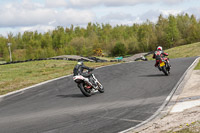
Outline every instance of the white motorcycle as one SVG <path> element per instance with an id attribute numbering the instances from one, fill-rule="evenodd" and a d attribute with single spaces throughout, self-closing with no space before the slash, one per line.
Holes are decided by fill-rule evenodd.
<path id="1" fill-rule="evenodd" d="M 100 93 L 104 93 L 104 88 L 102 84 L 98 81 L 94 75 L 93 73 L 91 77 L 90 78 L 92 79 L 90 79 L 86 77 L 84 77 L 81 75 L 74 76 L 73 79 L 77 84 L 79 88 L 83 94 L 84 95 L 87 97 L 90 97 L 91 96 L 93 92 L 98 90 Z M 92 84 L 90 80 L 94 81 L 93 82 Z M 90 72 L 88 71 L 87 71 L 88 73 Z"/>

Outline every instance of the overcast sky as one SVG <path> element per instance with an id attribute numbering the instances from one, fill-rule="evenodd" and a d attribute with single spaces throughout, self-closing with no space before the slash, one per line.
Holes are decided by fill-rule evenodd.
<path id="1" fill-rule="evenodd" d="M 68 27 L 72 24 L 78 26 L 85 27 L 88 22 L 99 23 L 108 23 L 114 26 L 114 25 L 118 24 L 131 25 L 134 23 L 140 23 L 145 21 L 148 19 L 151 21 L 156 22 L 159 15 L 162 14 L 166 17 L 170 14 L 177 15 L 175 14 L 183 13 L 194 14 L 198 18 L 200 18 L 200 0 L 0 0 L 0 35 L 7 36 L 7 34 L 11 32 L 15 34 L 19 32 L 30 31 L 34 31 L 45 32 L 53 29 L 58 26 Z"/>

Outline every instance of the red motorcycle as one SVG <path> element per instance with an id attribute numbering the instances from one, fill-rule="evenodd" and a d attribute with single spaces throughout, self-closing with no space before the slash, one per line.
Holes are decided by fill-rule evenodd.
<path id="1" fill-rule="evenodd" d="M 169 63 L 169 59 L 164 56 L 168 56 L 168 53 L 164 53 L 163 51 L 158 50 L 156 51 L 155 52 L 153 56 L 154 59 L 156 59 L 156 63 L 155 66 L 159 68 L 158 69 L 164 73 L 164 74 L 168 76 L 170 74 L 170 70 L 171 66 Z"/>
<path id="2" fill-rule="evenodd" d="M 157 60 L 158 65 L 158 69 L 161 71 L 167 76 L 170 74 L 170 68 L 169 59 L 165 57 L 161 58 L 159 59 L 161 60 Z"/>

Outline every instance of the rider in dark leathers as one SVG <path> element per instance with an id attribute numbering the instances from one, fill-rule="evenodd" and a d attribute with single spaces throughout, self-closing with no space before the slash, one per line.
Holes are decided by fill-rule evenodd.
<path id="1" fill-rule="evenodd" d="M 84 72 L 83 72 L 85 69 L 89 71 L 93 71 L 95 69 L 93 68 L 88 67 L 83 64 L 83 61 L 78 61 L 77 65 L 74 67 L 73 72 L 74 76 L 78 75 L 82 75 L 84 77 L 88 78 L 93 85 L 96 86 L 96 83 L 95 85 L 94 81 L 92 77 L 92 73 Z"/>

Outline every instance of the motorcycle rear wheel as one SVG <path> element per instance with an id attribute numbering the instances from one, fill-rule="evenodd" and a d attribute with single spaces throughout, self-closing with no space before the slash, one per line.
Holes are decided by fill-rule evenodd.
<path id="1" fill-rule="evenodd" d="M 78 86 L 84 96 L 89 97 L 92 95 L 91 90 L 87 89 L 83 86 L 85 86 L 85 83 L 79 83 Z"/>

